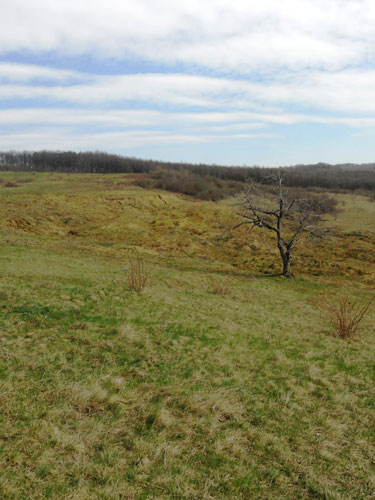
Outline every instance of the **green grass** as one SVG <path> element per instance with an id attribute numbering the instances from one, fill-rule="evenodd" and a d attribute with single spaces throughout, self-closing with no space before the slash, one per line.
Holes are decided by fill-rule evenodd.
<path id="1" fill-rule="evenodd" d="M 374 292 L 357 276 L 349 280 L 325 277 L 302 277 L 290 280 L 237 270 L 235 278 L 225 282 L 225 266 L 197 256 L 187 260 L 185 254 L 161 254 L 150 283 L 141 295 L 128 290 L 123 269 L 126 254 L 117 242 L 88 234 L 77 241 L 48 231 L 37 234 L 18 228 L 3 228 L 0 250 L 0 498 L 5 500 L 76 499 L 118 500 L 123 499 L 197 500 L 204 499 L 374 499 L 375 413 L 375 340 L 373 334 L 375 311 L 371 311 L 357 343 L 334 338 L 325 319 L 313 303 L 318 293 L 345 293 L 362 301 Z M 138 245 L 147 259 L 156 260 L 156 253 Z M 218 204 L 203 204 L 206 211 L 219 212 Z M 7 197 L 20 203 L 21 193 Z"/>
<path id="2" fill-rule="evenodd" d="M 332 226 L 346 232 L 354 232 L 373 231 L 375 214 L 375 202 L 371 200 L 368 196 L 353 195 L 347 194 L 336 195 L 336 196 L 340 203 L 339 207 L 341 210 L 336 217 L 332 218 L 331 223 Z"/>
<path id="3" fill-rule="evenodd" d="M 230 298 L 208 293 L 204 274 L 159 267 L 144 295 L 128 292 L 119 264 L 68 255 L 43 252 L 25 249 L 14 252 L 2 247 L 1 333 L 1 497 L 5 499 L 40 498 L 245 498 L 370 498 L 375 485 L 370 458 L 375 450 L 370 423 L 375 415 L 374 380 L 374 345 L 370 329 L 365 330 L 361 342 L 348 344 L 323 334 L 326 326 L 310 302 L 322 286 L 304 280 L 286 281 L 276 278 L 240 279 L 233 285 Z"/>

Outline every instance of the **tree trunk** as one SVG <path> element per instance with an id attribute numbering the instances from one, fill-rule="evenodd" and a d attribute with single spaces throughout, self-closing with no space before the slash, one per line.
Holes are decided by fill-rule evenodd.
<path id="1" fill-rule="evenodd" d="M 291 256 L 290 249 L 285 250 L 281 242 L 279 240 L 278 244 L 278 248 L 282 259 L 283 265 L 283 270 L 282 275 L 289 278 L 291 277 L 291 268 L 290 270 L 291 264 Z"/>
<path id="2" fill-rule="evenodd" d="M 285 255 L 283 258 L 283 276 L 290 278 L 291 277 L 290 262 L 290 255 Z"/>

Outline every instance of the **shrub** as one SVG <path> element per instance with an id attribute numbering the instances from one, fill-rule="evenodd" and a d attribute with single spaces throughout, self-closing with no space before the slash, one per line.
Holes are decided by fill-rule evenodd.
<path id="1" fill-rule="evenodd" d="M 135 251 L 133 255 L 128 254 L 128 265 L 123 269 L 127 274 L 127 283 L 130 290 L 134 291 L 139 293 L 143 291 L 147 284 L 150 278 L 152 272 L 156 264 L 147 264 L 144 259 L 140 256 L 138 251 Z"/>
<path id="2" fill-rule="evenodd" d="M 317 303 L 319 310 L 324 313 L 325 317 L 333 328 L 336 336 L 343 339 L 353 339 L 356 335 L 363 320 L 369 312 L 370 308 L 374 301 L 375 297 L 373 297 L 365 304 L 351 300 L 346 297 L 342 297 L 335 300 L 333 299 L 321 298 Z"/>
<path id="3" fill-rule="evenodd" d="M 188 170 L 157 169 L 151 176 L 151 183 L 150 187 L 161 189 L 173 192 L 180 193 L 204 200 L 217 201 L 232 196 L 244 190 L 244 186 L 241 182 L 221 180 L 213 176 L 208 175 L 202 176 L 194 173 Z M 138 183 L 138 185 L 145 186 Z"/>

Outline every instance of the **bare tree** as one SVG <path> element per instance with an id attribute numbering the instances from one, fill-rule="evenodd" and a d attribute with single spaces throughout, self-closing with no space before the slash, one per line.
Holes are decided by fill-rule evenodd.
<path id="1" fill-rule="evenodd" d="M 292 252 L 295 246 L 304 234 L 319 235 L 318 231 L 324 213 L 331 210 L 327 201 L 332 201 L 330 197 L 313 195 L 299 189 L 294 189 L 286 187 L 284 182 L 287 175 L 280 170 L 276 175 L 265 177 L 261 186 L 250 183 L 242 203 L 239 214 L 244 220 L 235 226 L 234 229 L 244 225 L 249 225 L 250 229 L 259 228 L 272 232 L 275 236 L 283 267 L 282 276 L 291 277 L 291 270 Z"/>

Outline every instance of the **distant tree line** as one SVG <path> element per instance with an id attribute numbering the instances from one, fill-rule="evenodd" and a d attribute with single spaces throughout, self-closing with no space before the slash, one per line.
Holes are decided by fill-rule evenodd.
<path id="1" fill-rule="evenodd" d="M 53 151 L 23 152 L 8 151 L 0 153 L 0 170 L 77 173 L 139 173 L 150 174 L 150 185 L 195 196 L 207 199 L 219 199 L 239 191 L 240 185 L 250 180 L 256 183 L 267 184 L 280 169 L 276 168 L 226 166 L 165 162 L 128 157 L 96 151 L 92 152 Z M 292 167 L 280 167 L 288 173 L 286 182 L 289 187 L 322 188 L 329 190 L 375 190 L 375 164 L 348 164 L 332 165 L 321 163 L 314 165 L 299 165 Z"/>
<path id="2" fill-rule="evenodd" d="M 32 171 L 43 172 L 86 173 L 147 173 L 157 168 L 158 163 L 150 160 L 143 160 L 106 153 L 98 151 L 92 152 L 84 152 L 78 153 L 70 151 L 63 152 L 57 151 L 17 152 L 9 151 L 11 152 L 0 152 L 0 170 Z"/>

